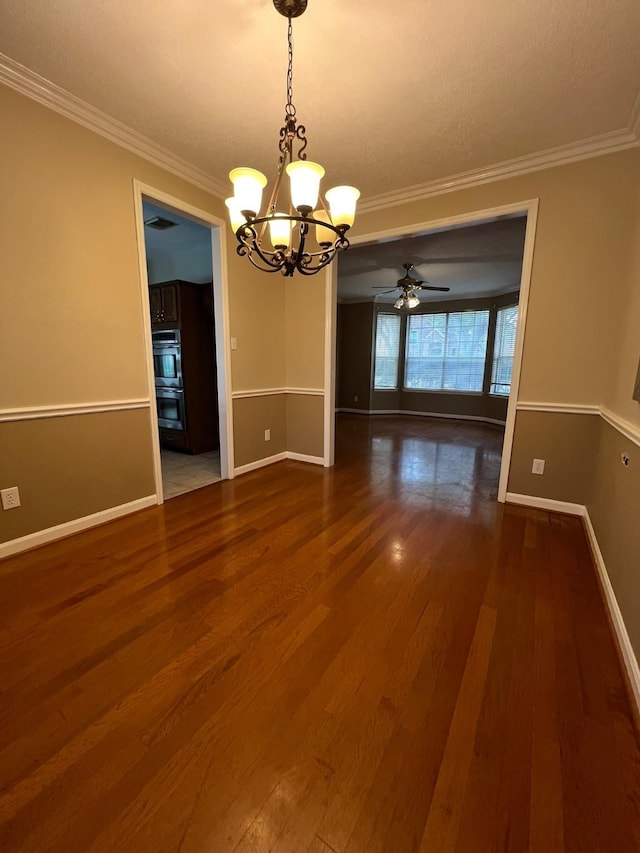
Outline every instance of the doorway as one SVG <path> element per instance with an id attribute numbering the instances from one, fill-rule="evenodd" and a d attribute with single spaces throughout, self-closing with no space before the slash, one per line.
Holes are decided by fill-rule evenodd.
<path id="1" fill-rule="evenodd" d="M 230 394 L 227 359 L 228 319 L 224 249 L 221 234 L 223 222 L 152 189 L 136 184 L 135 189 L 141 285 L 147 325 L 146 343 L 155 465 L 156 493 L 160 502 L 230 477 L 232 470 L 232 455 L 230 417 Z"/>
<path id="2" fill-rule="evenodd" d="M 535 232 L 537 200 L 352 239 L 352 249 L 341 257 L 334 286 L 338 304 L 334 326 L 336 370 L 335 410 L 352 414 L 410 416 L 423 423 L 436 418 L 485 423 L 485 429 L 504 430 L 498 478 L 496 469 L 494 496 L 504 502 L 510 461 Z M 410 292 L 411 304 L 407 304 L 407 292 L 396 286 L 406 276 L 423 283 Z"/>

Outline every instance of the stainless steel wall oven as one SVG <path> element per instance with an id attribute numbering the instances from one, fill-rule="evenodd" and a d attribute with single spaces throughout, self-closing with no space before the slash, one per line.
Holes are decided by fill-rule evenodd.
<path id="1" fill-rule="evenodd" d="M 156 401 L 158 422 L 159 426 L 170 429 L 183 430 L 186 428 L 186 423 L 184 393 L 183 389 L 159 387 L 156 387 Z"/>
<path id="2" fill-rule="evenodd" d="M 180 330 L 172 330 L 152 331 L 152 338 L 155 384 L 157 388 L 163 387 L 183 388 L 181 340 Z"/>

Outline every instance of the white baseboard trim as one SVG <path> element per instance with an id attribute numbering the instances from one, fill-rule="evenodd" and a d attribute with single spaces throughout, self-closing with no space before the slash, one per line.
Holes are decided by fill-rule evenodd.
<path id="1" fill-rule="evenodd" d="M 582 518 L 598 576 L 614 630 L 635 702 L 637 712 L 640 716 L 640 667 L 631 643 L 616 597 L 587 507 L 584 505 L 513 493 L 507 493 L 506 498 L 507 502 L 540 509 L 576 515 Z"/>
<path id="2" fill-rule="evenodd" d="M 324 464 L 324 458 L 322 457 L 303 454 L 287 451 L 286 454 L 286 458 L 291 460 L 298 461 L 323 466 Z"/>
<path id="3" fill-rule="evenodd" d="M 640 668 L 631 643 L 608 573 L 587 508 L 584 507 L 583 519 L 594 560 L 603 591 L 605 599 L 616 635 L 630 684 L 635 700 L 638 713 L 640 715 Z"/>
<path id="4" fill-rule="evenodd" d="M 535 496 L 507 492 L 506 497 L 506 502 L 534 508 L 573 515 L 583 516 L 585 511 L 584 505 Z"/>
<path id="5" fill-rule="evenodd" d="M 286 452 L 282 452 L 265 458 L 259 459 L 241 466 L 236 467 L 234 470 L 234 475 L 238 476 L 263 467 L 285 460 L 287 456 Z"/>
<path id="6" fill-rule="evenodd" d="M 151 495 L 67 522 L 15 539 L 0 544 L 0 558 L 7 557 L 62 538 L 140 510 L 157 504 L 157 495 Z"/>
<path id="7" fill-rule="evenodd" d="M 370 416 L 375 415 L 405 415 L 444 419 L 463 420 L 490 423 L 503 426 L 506 421 L 479 416 L 456 414 L 428 412 L 409 410 L 388 410 L 384 409 L 380 410 L 369 410 L 341 407 L 335 409 L 336 413 L 352 413 Z"/>
<path id="8" fill-rule="evenodd" d="M 307 455 L 289 451 L 285 451 L 256 461 L 234 468 L 234 475 L 238 476 L 249 472 L 287 459 L 297 461 L 323 466 L 324 462 L 323 457 Z"/>

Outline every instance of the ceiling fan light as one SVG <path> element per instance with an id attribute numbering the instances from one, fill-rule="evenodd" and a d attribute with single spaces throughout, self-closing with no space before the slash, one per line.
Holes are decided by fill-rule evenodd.
<path id="1" fill-rule="evenodd" d="M 398 298 L 394 304 L 394 307 L 399 310 L 403 308 L 404 304 L 404 297 L 402 296 Z"/>
<path id="2" fill-rule="evenodd" d="M 420 299 L 414 294 L 416 293 L 412 293 L 407 296 L 407 306 L 411 309 L 417 307 L 420 303 Z"/>
<path id="3" fill-rule="evenodd" d="M 316 240 L 319 245 L 331 245 L 334 241 L 335 237 L 335 233 L 332 229 L 316 224 L 315 231 Z M 313 212 L 313 218 L 331 224 L 331 220 L 328 213 L 325 211 L 320 209 Z"/>
<path id="4" fill-rule="evenodd" d="M 259 213 L 262 202 L 262 192 L 267 183 L 267 179 L 265 175 L 257 170 L 246 167 L 239 167 L 234 169 L 229 173 L 229 177 L 234 187 L 234 195 L 237 200 L 239 210 L 250 214 L 251 218 L 255 218 Z"/>
<path id="5" fill-rule="evenodd" d="M 303 215 L 307 215 L 316 205 L 318 198 L 320 181 L 326 172 L 320 164 L 305 160 L 296 160 L 287 165 L 286 172 L 290 180 L 291 198 L 293 206 Z"/>
<path id="6" fill-rule="evenodd" d="M 277 249 L 285 249 L 289 247 L 291 240 L 291 222 L 288 217 L 281 213 L 275 213 L 269 220 L 269 225 L 270 239 L 273 246 Z"/>
<path id="7" fill-rule="evenodd" d="M 361 192 L 353 186 L 337 186 L 327 191 L 325 195 L 330 208 L 331 220 L 336 227 L 343 226 L 347 228 L 352 227 L 355 217 L 356 204 Z"/>

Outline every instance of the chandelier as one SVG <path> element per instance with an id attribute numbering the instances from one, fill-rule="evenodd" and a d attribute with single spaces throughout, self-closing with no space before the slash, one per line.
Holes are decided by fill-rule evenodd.
<path id="1" fill-rule="evenodd" d="M 284 276 L 293 276 L 296 271 L 304 275 L 313 275 L 328 265 L 340 251 L 349 247 L 345 234 L 353 224 L 359 191 L 352 186 L 338 186 L 325 192 L 326 204 L 319 192 L 321 180 L 325 173 L 323 166 L 308 160 L 305 150 L 307 146 L 306 128 L 298 122 L 292 99 L 292 74 L 293 52 L 292 19 L 305 11 L 308 0 L 273 0 L 276 10 L 288 19 L 288 49 L 287 98 L 284 123 L 279 136 L 279 158 L 276 178 L 264 215 L 260 216 L 263 190 L 267 183 L 265 175 L 255 169 L 243 167 L 233 169 L 228 175 L 234 187 L 234 196 L 226 200 L 232 227 L 238 240 L 237 254 L 248 258 L 255 267 L 266 272 L 281 271 Z M 283 179 L 285 170 L 289 178 L 290 190 L 289 199 L 281 200 Z"/>

